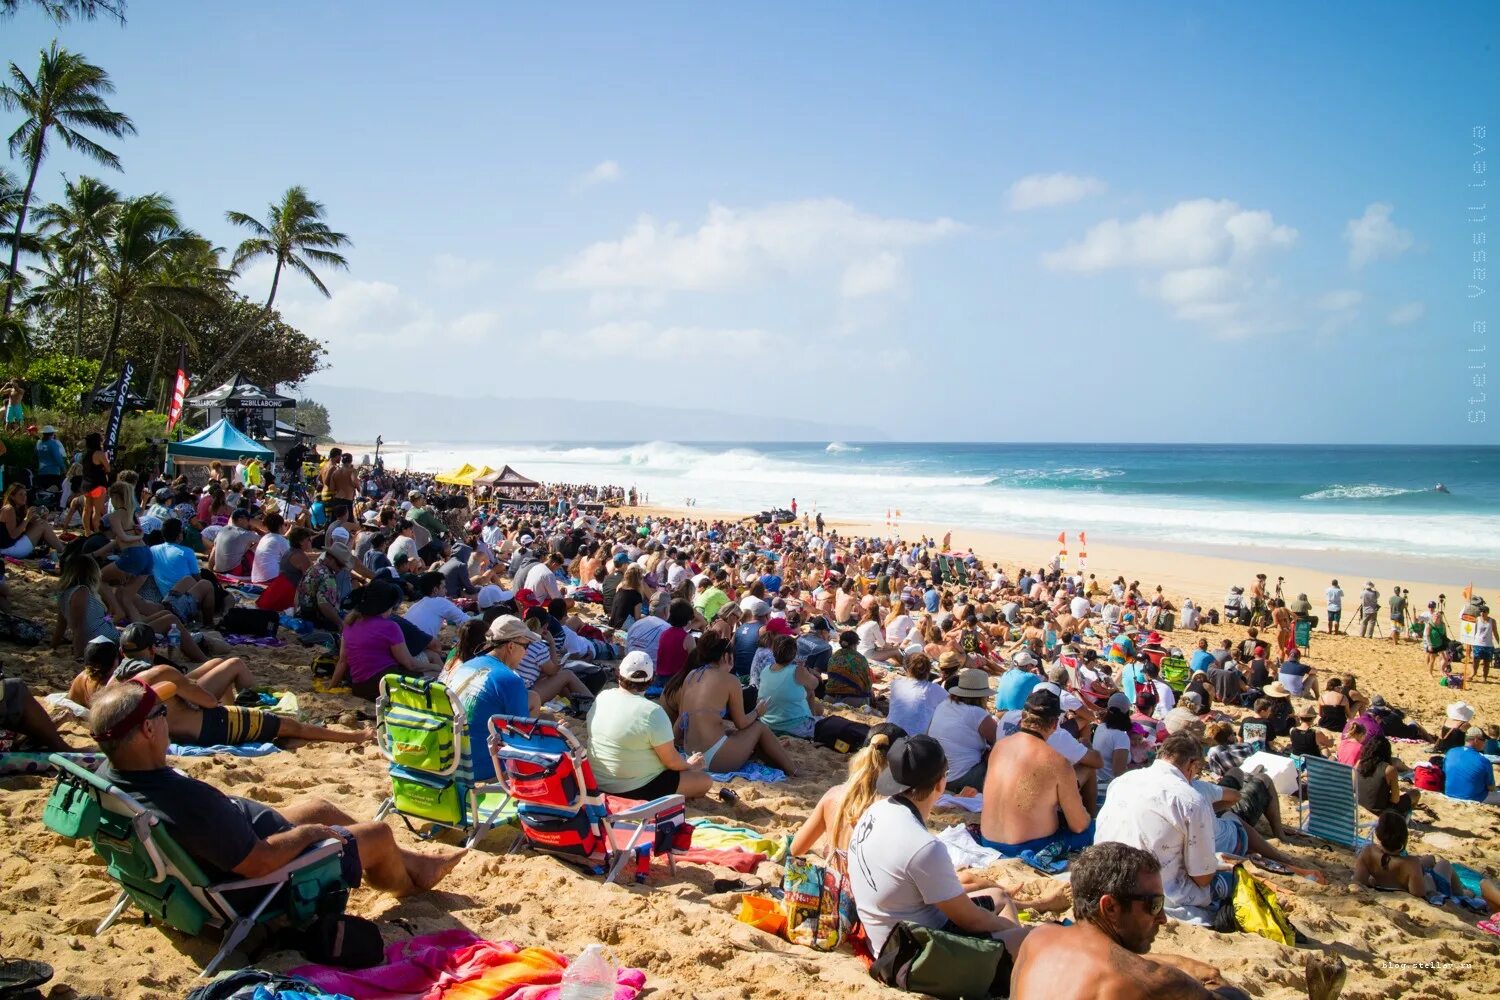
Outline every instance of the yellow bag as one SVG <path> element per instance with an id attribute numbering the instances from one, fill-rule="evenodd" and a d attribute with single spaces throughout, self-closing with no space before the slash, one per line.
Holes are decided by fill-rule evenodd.
<path id="1" fill-rule="evenodd" d="M 1242 864 L 1235 869 L 1235 884 L 1231 898 L 1226 907 L 1232 909 L 1235 922 L 1241 931 L 1255 933 L 1276 943 L 1292 947 L 1296 945 L 1296 932 L 1279 906 L 1275 892 L 1266 884 L 1255 879 Z"/>

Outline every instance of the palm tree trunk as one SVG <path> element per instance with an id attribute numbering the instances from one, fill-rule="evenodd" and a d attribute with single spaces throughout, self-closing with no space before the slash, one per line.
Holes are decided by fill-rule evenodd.
<path id="1" fill-rule="evenodd" d="M 158 375 L 162 356 L 164 348 L 165 332 L 160 335 L 156 351 L 152 366 L 150 378 L 147 384 L 146 396 L 149 398 L 156 390 L 156 382 Z"/>
<path id="2" fill-rule="evenodd" d="M 228 349 L 203 377 L 204 388 L 214 388 L 214 377 L 222 370 L 229 365 L 248 339 L 259 327 L 270 314 L 279 284 L 279 279 L 283 266 L 282 258 L 278 257 L 273 274 L 273 282 L 262 312 L 254 324 L 247 325 Z"/>
<path id="3" fill-rule="evenodd" d="M 19 257 L 21 246 L 21 240 L 27 213 L 40 165 L 40 155 L 33 157 L 26 187 L 18 210 L 8 274 L 3 310 L 0 315 L 6 316 L 10 314 L 18 280 Z M 44 138 L 44 132 L 38 136 L 34 149 L 40 151 Z"/>
<path id="4" fill-rule="evenodd" d="M 82 297 L 85 280 L 86 262 L 80 259 L 75 277 L 74 309 L 75 313 L 75 344 L 74 356 L 82 356 L 83 318 L 84 313 Z"/>
<path id="5" fill-rule="evenodd" d="M 105 373 L 110 365 L 122 327 L 123 317 L 124 296 L 117 296 L 115 303 L 111 330 L 99 369 L 89 394 L 81 403 L 81 413 L 88 414 L 94 397 L 101 387 Z"/>

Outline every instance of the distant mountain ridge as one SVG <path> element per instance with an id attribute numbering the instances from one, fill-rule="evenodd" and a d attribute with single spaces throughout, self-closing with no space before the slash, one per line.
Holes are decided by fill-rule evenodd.
<path id="1" fill-rule="evenodd" d="M 297 395 L 323 404 L 329 412 L 333 435 L 337 440 L 369 441 L 379 434 L 390 440 L 447 442 L 536 441 L 595 441 L 634 438 L 692 442 L 746 440 L 769 441 L 884 440 L 887 436 L 868 426 L 837 424 L 771 416 L 737 414 L 718 410 L 614 401 L 593 403 L 551 398 L 452 397 L 420 392 L 400 393 L 311 382 L 298 388 Z M 618 419 L 628 407 L 629 422 Z"/>

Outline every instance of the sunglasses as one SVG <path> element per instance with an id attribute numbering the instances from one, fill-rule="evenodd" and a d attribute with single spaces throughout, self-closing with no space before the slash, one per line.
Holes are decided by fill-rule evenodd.
<path id="1" fill-rule="evenodd" d="M 1125 901 L 1136 901 L 1145 903 L 1148 911 L 1152 916 L 1159 915 L 1165 907 L 1165 894 L 1131 894 L 1122 894 L 1116 898 Z"/>

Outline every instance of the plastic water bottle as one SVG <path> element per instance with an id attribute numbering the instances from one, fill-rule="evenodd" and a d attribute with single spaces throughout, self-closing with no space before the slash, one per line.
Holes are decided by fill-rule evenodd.
<path id="1" fill-rule="evenodd" d="M 169 629 L 166 639 L 166 644 L 171 648 L 179 648 L 181 639 L 181 632 L 179 626 L 174 623 Z"/>
<path id="2" fill-rule="evenodd" d="M 612 1000 L 615 991 L 616 975 L 616 964 L 612 955 L 602 944 L 592 944 L 570 963 L 563 973 L 560 994 L 561 1000 Z"/>

